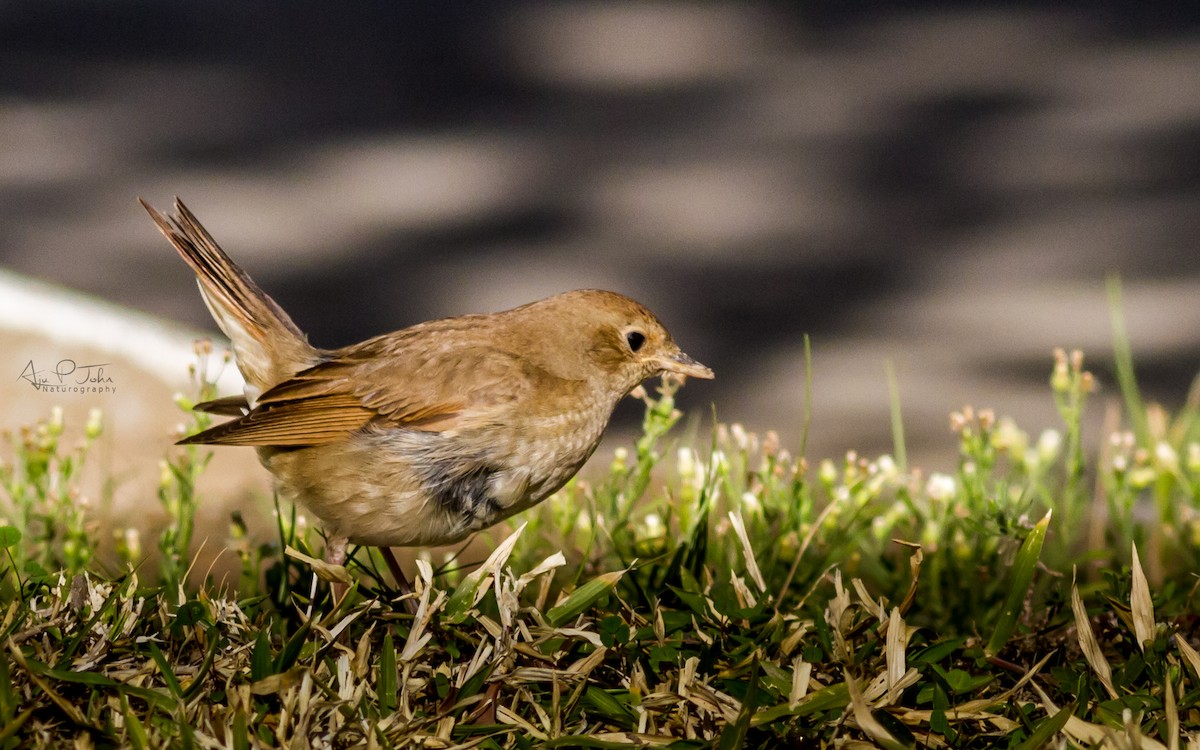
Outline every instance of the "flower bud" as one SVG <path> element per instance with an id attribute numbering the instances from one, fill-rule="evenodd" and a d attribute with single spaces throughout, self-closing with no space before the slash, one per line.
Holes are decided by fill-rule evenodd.
<path id="1" fill-rule="evenodd" d="M 51 414 L 47 427 L 49 435 L 56 437 L 62 435 L 64 420 L 62 407 L 57 405 L 52 407 Z"/>
<path id="2" fill-rule="evenodd" d="M 616 473 L 622 472 L 627 468 L 628 462 L 628 450 L 622 446 L 616 448 L 613 453 L 613 458 L 610 471 Z"/>
<path id="3" fill-rule="evenodd" d="M 836 482 L 838 477 L 836 467 L 831 459 L 825 459 L 820 462 L 818 473 L 818 478 L 822 485 L 828 487 L 832 487 Z"/>
<path id="4" fill-rule="evenodd" d="M 103 427 L 102 414 L 101 409 L 94 408 L 89 411 L 87 422 L 85 428 L 85 435 L 88 440 L 95 440 L 102 432 Z"/>
<path id="5" fill-rule="evenodd" d="M 1050 381 L 1050 384 L 1054 392 L 1062 394 L 1066 393 L 1070 390 L 1071 382 L 1070 368 L 1065 351 L 1060 348 L 1054 349 L 1054 356 L 1055 362 Z"/>

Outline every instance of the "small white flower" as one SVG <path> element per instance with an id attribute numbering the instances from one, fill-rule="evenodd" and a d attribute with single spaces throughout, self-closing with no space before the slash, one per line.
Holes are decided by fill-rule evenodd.
<path id="1" fill-rule="evenodd" d="M 1051 463 L 1056 459 L 1061 448 L 1062 440 L 1062 436 L 1057 430 L 1047 429 L 1041 433 L 1038 439 L 1036 447 L 1037 458 L 1040 465 L 1045 465 Z"/>
<path id="2" fill-rule="evenodd" d="M 690 447 L 679 447 L 677 454 L 677 467 L 680 477 L 689 478 L 695 475 L 695 460 L 694 453 Z"/>
<path id="3" fill-rule="evenodd" d="M 948 501 L 954 498 L 956 491 L 956 482 L 954 477 L 946 474 L 938 473 L 932 473 L 928 481 L 926 487 L 926 493 L 931 499 L 941 502 Z"/>
<path id="4" fill-rule="evenodd" d="M 644 522 L 648 536 L 655 537 L 660 536 L 664 530 L 662 521 L 659 515 L 655 513 L 649 513 L 644 518 Z"/>
<path id="5" fill-rule="evenodd" d="M 885 454 L 880 456 L 872 466 L 872 472 L 889 479 L 897 476 L 898 470 L 894 460 L 890 455 Z"/>
<path id="6" fill-rule="evenodd" d="M 1178 454 L 1171 445 L 1164 441 L 1161 441 L 1156 444 L 1154 453 L 1156 462 L 1162 470 L 1169 473 L 1173 473 L 1177 471 L 1179 467 L 1179 463 Z"/>
<path id="7" fill-rule="evenodd" d="M 613 472 L 621 472 L 625 470 L 628 464 L 628 450 L 624 447 L 617 447 L 614 451 L 610 470 Z"/>

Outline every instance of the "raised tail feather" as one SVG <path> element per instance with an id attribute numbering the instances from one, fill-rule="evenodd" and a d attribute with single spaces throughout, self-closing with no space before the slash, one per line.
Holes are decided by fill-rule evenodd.
<path id="1" fill-rule="evenodd" d="M 319 355 L 286 313 L 239 267 L 229 258 L 180 199 L 175 201 L 176 216 L 165 216 L 143 200 L 139 200 L 158 227 L 196 274 L 203 297 L 211 313 L 221 329 L 232 341 L 238 366 L 248 384 L 247 395 L 251 402 L 262 392 L 315 362 Z"/>

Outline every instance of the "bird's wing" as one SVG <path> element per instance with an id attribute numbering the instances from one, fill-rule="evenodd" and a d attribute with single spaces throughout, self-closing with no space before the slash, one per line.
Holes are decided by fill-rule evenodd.
<path id="1" fill-rule="evenodd" d="M 244 416 L 249 410 L 249 405 L 244 395 L 234 395 L 215 399 L 199 403 L 194 406 L 193 410 L 224 416 Z"/>
<path id="2" fill-rule="evenodd" d="M 287 447 L 313 446 L 332 442 L 371 423 L 416 430 L 438 431 L 503 420 L 500 414 L 554 378 L 517 355 L 480 344 L 456 346 L 453 339 L 419 347 L 405 345 L 400 332 L 331 353 L 331 357 L 264 392 L 250 413 L 180 441 L 186 443 Z"/>

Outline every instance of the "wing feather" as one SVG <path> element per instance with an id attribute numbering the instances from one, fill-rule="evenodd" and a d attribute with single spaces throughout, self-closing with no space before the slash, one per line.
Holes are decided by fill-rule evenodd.
<path id="1" fill-rule="evenodd" d="M 376 416 L 375 412 L 365 407 L 352 395 L 331 395 L 288 402 L 260 405 L 245 415 L 181 440 L 179 444 L 197 444 L 291 447 L 319 445 L 333 441 L 364 426 Z"/>
<path id="2" fill-rule="evenodd" d="M 540 387 L 549 375 L 517 355 L 467 339 L 434 348 L 411 346 L 417 342 L 404 331 L 330 353 L 327 359 L 270 388 L 257 399 L 254 410 L 179 442 L 227 445 L 291 447 L 315 446 L 335 441 L 372 423 L 424 431 L 442 431 L 469 424 L 498 421 L 497 413 Z"/>

